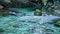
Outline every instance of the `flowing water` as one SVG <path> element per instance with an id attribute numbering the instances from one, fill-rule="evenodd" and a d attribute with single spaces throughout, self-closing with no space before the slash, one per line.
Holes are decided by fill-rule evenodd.
<path id="1" fill-rule="evenodd" d="M 0 34 L 60 34 L 60 28 L 55 26 L 54 25 L 53 23 L 55 19 L 59 19 L 60 17 L 50 15 L 42 16 L 34 16 L 34 11 L 30 9 L 32 8 L 10 8 L 10 10 L 15 10 L 19 12 L 20 12 L 17 16 L 13 16 L 11 15 L 3 17 L 0 18 L 0 28 L 2 28 L 6 31 L 0 33 Z M 50 31 L 48 31 L 49 28 Z M 47 33 L 47 32 L 48 32 L 49 33 Z"/>

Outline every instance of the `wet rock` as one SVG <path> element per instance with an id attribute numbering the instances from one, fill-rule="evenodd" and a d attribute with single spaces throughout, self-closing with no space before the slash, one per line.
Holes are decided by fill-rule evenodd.
<path id="1" fill-rule="evenodd" d="M 10 15 L 17 15 L 19 13 L 15 12 L 11 12 L 11 11 L 7 13 Z"/>
<path id="2" fill-rule="evenodd" d="M 36 9 L 36 12 L 35 10 L 34 15 L 39 16 L 43 15 L 42 14 L 42 11 L 38 9 Z"/>
<path id="3" fill-rule="evenodd" d="M 21 12 L 14 10 L 9 10 L 6 12 L 10 15 L 21 16 L 26 16 L 26 13 Z"/>
<path id="4" fill-rule="evenodd" d="M 11 10 L 7 9 L 6 12 L 8 15 L 18 16 L 20 12 L 19 12 L 15 10 Z"/>
<path id="5" fill-rule="evenodd" d="M 4 6 L 0 5 L 0 9 L 4 8 L 2 7 Z"/>

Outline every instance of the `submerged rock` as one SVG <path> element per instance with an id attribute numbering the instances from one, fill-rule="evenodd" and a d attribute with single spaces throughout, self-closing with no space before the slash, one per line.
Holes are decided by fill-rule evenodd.
<path id="1" fill-rule="evenodd" d="M 54 31 L 55 30 L 50 29 L 46 29 L 45 33 L 46 31 L 46 34 L 55 34 Z"/>
<path id="2" fill-rule="evenodd" d="M 0 29 L 0 33 L 3 32 L 5 31 L 1 28 Z"/>

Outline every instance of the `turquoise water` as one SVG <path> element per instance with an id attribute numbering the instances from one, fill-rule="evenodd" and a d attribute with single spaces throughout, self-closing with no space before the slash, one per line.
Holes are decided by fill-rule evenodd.
<path id="1" fill-rule="evenodd" d="M 50 29 L 54 31 L 55 32 L 50 32 L 50 34 L 60 34 L 60 28 L 53 25 L 54 24 L 48 24 L 50 23 L 54 23 L 52 22 L 56 19 L 59 19 L 60 17 L 47 15 L 45 16 L 34 16 L 33 12 L 34 14 L 34 11 L 30 8 L 9 8 L 9 10 L 14 10 L 20 12 L 22 13 L 20 13 L 16 16 L 8 15 L 10 16 L 1 17 L 0 20 L 0 28 L 4 29 L 6 31 L 0 33 L 3 34 L 46 34 L 46 32 L 47 30 L 45 29 Z"/>

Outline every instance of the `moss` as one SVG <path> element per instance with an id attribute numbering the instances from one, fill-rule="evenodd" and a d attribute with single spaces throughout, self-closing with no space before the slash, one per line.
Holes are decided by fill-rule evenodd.
<path id="1" fill-rule="evenodd" d="M 55 20 L 57 21 L 53 24 L 56 26 L 60 27 L 60 19 L 59 20 Z"/>
<path id="2" fill-rule="evenodd" d="M 42 14 L 42 11 L 38 9 L 36 9 L 34 13 L 34 15 L 39 16 L 43 15 Z"/>

